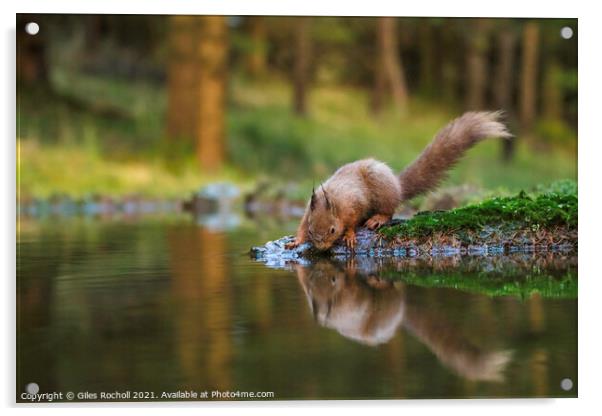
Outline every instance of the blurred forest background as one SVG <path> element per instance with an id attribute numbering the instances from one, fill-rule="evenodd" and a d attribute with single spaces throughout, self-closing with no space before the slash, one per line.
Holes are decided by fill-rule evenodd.
<path id="1" fill-rule="evenodd" d="M 577 179 L 577 19 L 492 19 L 215 16 L 69 15 L 17 15 L 17 125 L 19 161 L 19 188 L 21 197 L 47 197 L 61 193 L 76 197 L 94 194 L 118 196 L 134 194 L 152 197 L 182 197 L 210 182 L 227 180 L 252 189 L 260 181 L 298 184 L 291 192 L 301 197 L 343 163 L 373 155 L 399 171 L 425 147 L 439 128 L 466 110 L 503 109 L 515 138 L 505 142 L 491 140 L 475 148 L 451 175 L 448 184 L 470 183 L 485 189 L 521 190 L 564 178 Z M 23 30 L 27 22 L 39 23 L 40 33 L 31 36 Z M 573 37 L 560 36 L 563 27 L 571 27 Z"/>

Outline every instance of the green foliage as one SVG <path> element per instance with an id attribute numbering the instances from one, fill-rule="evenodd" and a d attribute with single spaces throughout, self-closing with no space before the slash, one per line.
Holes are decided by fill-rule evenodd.
<path id="1" fill-rule="evenodd" d="M 562 87 L 566 92 L 570 94 L 575 93 L 576 95 L 578 88 L 578 73 L 576 69 L 568 69 L 562 71 L 560 77 L 560 83 Z"/>
<path id="2" fill-rule="evenodd" d="M 570 195 L 574 195 L 576 198 L 578 194 L 578 189 L 577 182 L 570 180 L 565 179 L 554 182 L 549 185 L 539 185 L 536 189 L 535 194 L 543 194 L 547 193 L 551 194 Z"/>
<path id="3" fill-rule="evenodd" d="M 544 138 L 546 143 L 568 146 L 572 146 L 576 151 L 577 141 L 577 134 L 571 129 L 567 123 L 561 120 L 551 119 L 542 119 L 537 122 L 534 129 L 534 133 L 538 137 Z"/>
<path id="4" fill-rule="evenodd" d="M 502 223 L 517 223 L 529 228 L 536 229 L 557 226 L 577 227 L 578 213 L 578 204 L 576 188 L 564 183 L 557 185 L 553 185 L 551 191 L 531 196 L 524 192 L 512 197 L 494 198 L 486 200 L 480 203 L 448 211 L 443 211 L 419 213 L 411 219 L 403 223 L 381 229 L 380 233 L 389 238 L 397 236 L 412 237 L 424 237 L 438 232 L 446 233 L 464 230 L 477 230 L 487 225 L 496 225 Z"/>
<path id="5" fill-rule="evenodd" d="M 288 110 L 281 108 L 267 108 L 252 112 L 238 112 L 229 118 L 229 124 L 230 130 L 227 150 L 231 163 L 241 170 L 258 174 L 286 172 L 289 177 L 299 177 L 310 169 L 311 163 L 311 156 L 307 147 L 304 143 L 306 137 L 310 135 L 309 131 L 311 127 L 306 121 L 295 117 Z"/>

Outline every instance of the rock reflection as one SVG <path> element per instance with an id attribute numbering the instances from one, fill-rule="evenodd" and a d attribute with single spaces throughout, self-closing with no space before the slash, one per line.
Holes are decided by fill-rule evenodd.
<path id="1" fill-rule="evenodd" d="M 441 363 L 459 375 L 469 380 L 490 381 L 500 382 L 504 380 L 504 371 L 511 360 L 512 352 L 501 350 L 488 351 L 471 342 L 461 331 L 443 317 L 423 305 L 412 301 L 411 293 L 403 283 L 380 278 L 378 267 L 363 267 L 352 260 L 345 263 L 333 260 L 324 259 L 310 265 L 294 265 L 299 282 L 307 298 L 310 310 L 319 325 L 335 330 L 345 337 L 366 345 L 375 346 L 386 343 L 391 340 L 400 327 L 409 332 L 437 356 Z"/>

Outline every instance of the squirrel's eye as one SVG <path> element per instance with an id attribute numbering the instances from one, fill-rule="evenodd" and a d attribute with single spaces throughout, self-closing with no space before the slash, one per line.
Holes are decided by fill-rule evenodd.
<path id="1" fill-rule="evenodd" d="M 330 232 L 332 234 L 336 233 L 335 232 L 335 228 L 333 227 L 331 227 Z"/>

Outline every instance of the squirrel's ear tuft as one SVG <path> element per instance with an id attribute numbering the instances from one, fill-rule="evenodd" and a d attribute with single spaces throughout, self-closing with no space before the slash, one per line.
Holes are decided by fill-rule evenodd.
<path id="1" fill-rule="evenodd" d="M 316 199 L 315 190 L 312 186 L 312 193 L 310 203 L 310 209 L 313 210 L 315 209 L 316 203 Z"/>
<path id="2" fill-rule="evenodd" d="M 325 200 L 327 209 L 331 209 L 331 207 L 332 207 L 329 199 L 325 189 L 322 184 L 321 188 L 324 195 Z"/>

